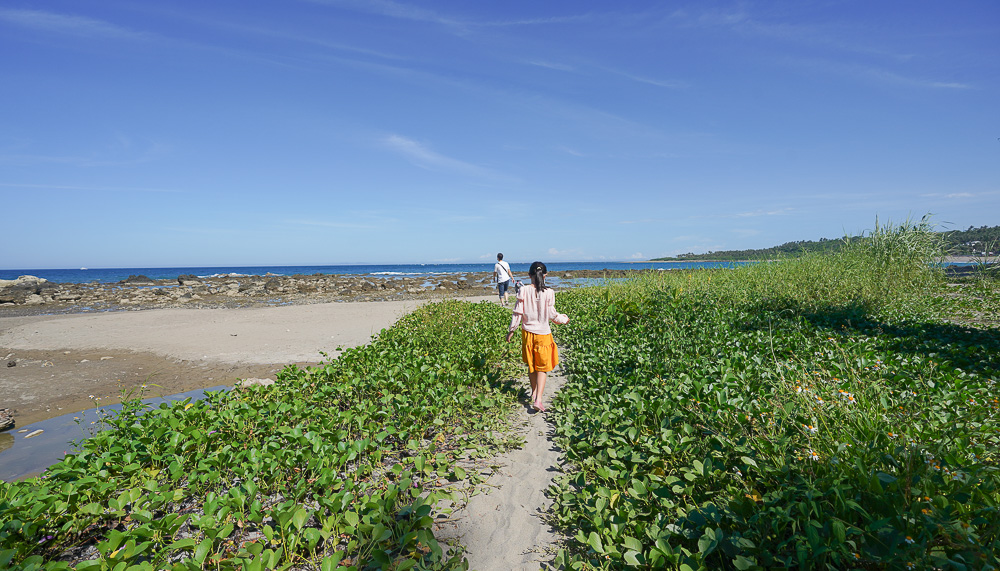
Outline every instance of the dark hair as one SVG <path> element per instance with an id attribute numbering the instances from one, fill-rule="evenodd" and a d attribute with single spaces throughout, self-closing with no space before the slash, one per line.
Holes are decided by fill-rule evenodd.
<path id="1" fill-rule="evenodd" d="M 498 253 L 497 256 L 498 261 L 503 259 L 503 255 L 502 253 Z"/>
<path id="2" fill-rule="evenodd" d="M 532 283 L 538 293 L 543 291 L 548 288 L 546 287 L 544 277 L 547 272 L 545 264 L 539 261 L 534 261 L 529 268 L 529 275 Z"/>

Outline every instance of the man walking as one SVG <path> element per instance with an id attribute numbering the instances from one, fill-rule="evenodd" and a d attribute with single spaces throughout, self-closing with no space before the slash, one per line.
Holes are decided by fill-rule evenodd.
<path id="1" fill-rule="evenodd" d="M 493 278 L 497 285 L 498 293 L 501 303 L 506 306 L 507 304 L 507 290 L 511 284 L 512 274 L 509 264 L 503 260 L 503 253 L 497 253 L 497 263 L 495 264 Z"/>

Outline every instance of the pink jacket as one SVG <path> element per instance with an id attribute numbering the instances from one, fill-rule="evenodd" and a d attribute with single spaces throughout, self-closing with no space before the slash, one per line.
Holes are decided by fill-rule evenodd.
<path id="1" fill-rule="evenodd" d="M 569 319 L 567 315 L 558 313 L 555 308 L 555 291 L 548 287 L 537 296 L 534 285 L 528 284 L 521 288 L 517 295 L 517 301 L 515 305 L 509 330 L 512 331 L 523 322 L 523 330 L 539 335 L 546 335 L 551 333 L 549 321 L 561 324 L 568 323 Z"/>

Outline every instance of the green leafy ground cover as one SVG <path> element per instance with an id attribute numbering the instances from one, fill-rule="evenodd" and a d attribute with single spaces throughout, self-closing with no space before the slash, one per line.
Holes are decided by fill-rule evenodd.
<path id="1" fill-rule="evenodd" d="M 567 453 L 567 473 L 554 487 L 554 521 L 573 537 L 556 562 L 564 568 L 800 569 L 997 569 L 1000 550 L 1000 335 L 996 328 L 975 328 L 959 323 L 967 302 L 947 293 L 943 273 L 929 264 L 939 247 L 920 225 L 880 229 L 875 239 L 833 255 L 816 255 L 723 271 L 667 272 L 622 284 L 561 293 L 557 305 L 574 319 L 557 334 L 570 349 L 564 368 L 570 379 L 555 399 L 558 442 Z M 972 286 L 987 306 L 1000 300 L 996 283 L 984 278 Z"/>
<path id="2" fill-rule="evenodd" d="M 491 455 L 508 444 L 501 435 L 515 396 L 504 380 L 515 377 L 517 353 L 502 339 L 510 313 L 495 305 L 446 302 L 427 305 L 383 332 L 368 346 L 346 350 L 338 357 L 311 369 L 286 368 L 273 387 L 211 394 L 208 399 L 145 410 L 138 400 L 127 401 L 123 413 L 110 421 L 111 429 L 81 443 L 83 448 L 49 469 L 43 478 L 0 485 L 0 568 L 33 569 L 396 569 L 464 569 L 460 551 L 444 551 L 431 532 L 431 505 L 441 494 L 439 482 L 467 477 L 455 460 L 461 456 Z"/>
<path id="3" fill-rule="evenodd" d="M 1000 548 L 1000 390 L 1000 336 L 995 323 L 1000 294 L 995 275 L 982 271 L 949 288 L 931 263 L 940 247 L 922 225 L 900 225 L 833 255 L 813 255 L 730 270 L 675 272 L 559 294 L 559 308 L 574 318 L 555 332 L 567 351 L 568 382 L 554 401 L 557 436 L 566 454 L 566 473 L 553 488 L 553 522 L 567 532 L 570 541 L 555 563 L 564 568 L 671 568 L 988 569 L 997 567 Z M 439 483 L 470 477 L 457 460 L 463 456 L 488 456 L 510 444 L 502 434 L 515 397 L 508 380 L 520 374 L 516 346 L 502 342 L 509 313 L 496 305 L 447 302 L 419 309 L 365 347 L 351 349 L 315 368 L 283 370 L 278 385 L 147 410 L 130 400 L 111 426 L 36 480 L 0 484 L 0 569 L 462 569 L 461 551 L 443 549 L 431 534 L 431 503 L 448 492 Z"/>

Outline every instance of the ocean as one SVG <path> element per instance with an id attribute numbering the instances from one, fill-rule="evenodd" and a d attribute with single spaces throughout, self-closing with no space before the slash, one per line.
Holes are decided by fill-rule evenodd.
<path id="1" fill-rule="evenodd" d="M 89 268 L 67 269 L 0 269 L 0 279 L 11 280 L 23 275 L 30 275 L 58 283 L 117 283 L 133 275 L 143 275 L 151 279 L 161 279 L 172 280 L 181 275 L 193 275 L 201 277 L 283 275 L 341 274 L 421 277 L 474 272 L 493 272 L 494 263 L 474 263 L 470 264 L 400 264 L 364 265 L 273 266 L 168 267 L 164 268 Z M 558 262 L 546 263 L 548 271 L 667 269 L 713 268 L 725 268 L 740 265 L 747 262 Z M 526 276 L 531 262 L 509 264 L 514 273 Z"/>

